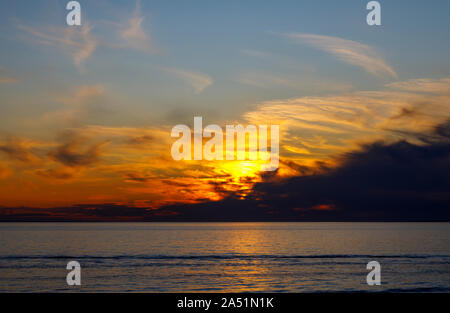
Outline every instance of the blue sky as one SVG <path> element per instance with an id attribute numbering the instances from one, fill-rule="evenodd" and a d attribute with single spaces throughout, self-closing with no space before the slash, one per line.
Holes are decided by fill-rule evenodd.
<path id="1" fill-rule="evenodd" d="M 107 84 L 139 102 L 150 101 L 157 107 L 171 107 L 175 110 L 186 101 L 186 107 L 222 107 L 226 104 L 234 112 L 244 108 L 246 103 L 277 98 L 324 94 L 331 92 L 321 85 L 344 84 L 351 85 L 353 89 L 372 90 L 382 87 L 390 79 L 380 79 L 356 67 L 337 60 L 325 52 L 287 40 L 282 35 L 288 33 L 302 33 L 329 36 L 356 41 L 373 47 L 396 72 L 400 81 L 420 77 L 443 77 L 449 72 L 450 4 L 446 1 L 382 1 L 382 27 L 370 27 L 365 24 L 365 1 L 143 1 L 138 15 L 144 17 L 141 27 L 151 40 L 154 51 L 148 53 L 131 49 L 116 49 L 110 47 L 118 44 L 113 23 L 124 23 L 135 12 L 136 4 L 130 1 L 81 1 L 84 22 L 88 22 L 98 42 L 96 50 L 86 59 L 83 72 L 76 69 L 67 54 L 62 53 L 60 48 L 39 45 L 30 33 L 19 28 L 17 24 L 43 31 L 48 27 L 65 28 L 65 1 L 1 1 L 1 38 L 4 43 L 0 50 L 1 66 L 13 74 L 27 77 L 32 69 L 40 78 L 43 84 L 64 87 L 62 81 L 68 84 Z M 175 68 L 206 74 L 215 81 L 201 93 L 193 94 L 181 84 L 165 73 L 161 73 L 161 68 Z M 252 77 L 261 73 L 297 80 L 302 87 L 277 86 L 265 88 L 239 83 L 239 77 L 252 72 Z M 244 51 L 269 54 L 268 58 L 255 57 Z M 32 85 L 38 89 L 46 88 L 35 81 Z M 231 118 L 233 113 L 221 112 Z"/>

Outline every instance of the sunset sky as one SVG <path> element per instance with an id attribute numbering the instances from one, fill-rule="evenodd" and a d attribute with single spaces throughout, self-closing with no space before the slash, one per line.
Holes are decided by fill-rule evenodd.
<path id="1" fill-rule="evenodd" d="M 360 218 L 450 219 L 450 1 L 382 1 L 382 26 L 366 25 L 366 1 L 82 1 L 82 26 L 66 26 L 66 1 L 0 1 L 0 220 L 146 220 L 175 217 L 190 219 L 280 219 L 286 220 Z M 202 116 L 204 124 L 280 125 L 280 166 L 277 172 L 260 172 L 260 161 L 174 161 L 171 156 L 171 128 L 178 124 L 193 126 L 194 116 Z"/>

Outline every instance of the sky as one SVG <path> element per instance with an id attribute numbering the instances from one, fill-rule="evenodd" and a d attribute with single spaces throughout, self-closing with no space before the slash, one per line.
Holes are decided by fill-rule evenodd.
<path id="1" fill-rule="evenodd" d="M 394 219 L 399 220 L 449 220 L 450 118 L 450 1 L 381 1 L 381 27 L 366 24 L 366 1 L 81 1 L 81 26 L 67 26 L 67 1 L 0 1 L 0 204 L 0 220 L 362 220 Z M 174 161 L 171 156 L 171 128 L 180 123 L 193 127 L 194 116 L 202 116 L 204 124 L 280 125 L 280 164 L 276 172 L 261 172 L 261 161 Z"/>

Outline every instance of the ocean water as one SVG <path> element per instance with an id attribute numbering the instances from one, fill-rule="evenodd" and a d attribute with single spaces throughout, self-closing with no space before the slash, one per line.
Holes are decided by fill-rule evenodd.
<path id="1" fill-rule="evenodd" d="M 450 292 L 450 223 L 0 223 L 0 292 L 190 292 L 322 292 L 335 291 Z M 66 286 L 66 264 L 74 259 L 81 264 L 81 286 Z M 378 261 L 381 265 L 381 286 L 368 286 L 366 281 L 368 261 Z"/>

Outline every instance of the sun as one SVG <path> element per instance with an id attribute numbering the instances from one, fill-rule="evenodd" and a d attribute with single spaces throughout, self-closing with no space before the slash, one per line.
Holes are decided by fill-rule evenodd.
<path id="1" fill-rule="evenodd" d="M 219 164 L 219 170 L 228 174 L 235 180 L 239 181 L 245 178 L 255 179 L 259 177 L 259 173 L 261 170 L 261 162 L 257 161 L 227 161 Z"/>
<path id="2" fill-rule="evenodd" d="M 251 192 L 253 185 L 261 180 L 260 172 L 261 168 L 261 165 L 259 161 L 224 161 L 217 165 L 215 172 L 217 173 L 219 178 L 215 180 L 220 183 L 222 191 L 229 192 L 233 192 L 238 198 L 244 198 Z"/>

